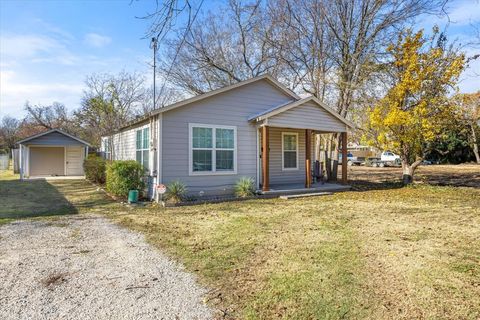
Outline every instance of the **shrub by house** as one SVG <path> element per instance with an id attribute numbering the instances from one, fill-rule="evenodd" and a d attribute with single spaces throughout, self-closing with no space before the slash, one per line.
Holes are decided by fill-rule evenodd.
<path id="1" fill-rule="evenodd" d="M 106 160 L 98 156 L 94 155 L 90 155 L 87 159 L 85 159 L 83 165 L 86 179 L 94 183 L 104 184 L 106 179 Z"/>
<path id="2" fill-rule="evenodd" d="M 106 176 L 106 189 L 108 192 L 117 196 L 126 197 L 129 190 L 142 190 L 144 186 L 144 183 L 142 179 L 144 172 L 143 167 L 137 162 L 133 160 L 128 160 L 126 161 L 115 161 L 107 165 Z"/>

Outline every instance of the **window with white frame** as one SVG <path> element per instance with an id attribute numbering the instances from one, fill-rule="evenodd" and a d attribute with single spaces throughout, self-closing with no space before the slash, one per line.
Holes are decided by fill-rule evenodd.
<path id="1" fill-rule="evenodd" d="M 149 129 L 148 127 L 136 131 L 136 161 L 141 164 L 146 171 L 149 169 Z"/>
<path id="2" fill-rule="evenodd" d="M 298 169 L 298 133 L 282 132 L 282 170 L 294 170 Z"/>
<path id="3" fill-rule="evenodd" d="M 236 127 L 195 124 L 189 124 L 190 150 L 189 164 L 190 168 L 190 174 L 227 174 L 236 173 Z"/>
<path id="4" fill-rule="evenodd" d="M 112 160 L 111 157 L 111 151 L 110 138 L 108 137 L 104 138 L 103 139 L 103 148 L 104 158 L 108 160 Z"/>

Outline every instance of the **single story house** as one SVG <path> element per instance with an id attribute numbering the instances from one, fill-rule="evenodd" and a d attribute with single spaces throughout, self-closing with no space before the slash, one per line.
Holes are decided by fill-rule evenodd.
<path id="1" fill-rule="evenodd" d="M 232 194 L 236 182 L 242 177 L 250 177 L 254 179 L 257 188 L 264 193 L 290 185 L 299 185 L 303 188 L 312 186 L 312 161 L 314 157 L 313 144 L 316 133 L 341 133 L 344 145 L 346 145 L 347 130 L 353 125 L 313 96 L 301 98 L 269 75 L 263 75 L 200 95 L 157 109 L 124 127 L 117 133 L 102 138 L 101 145 L 106 158 L 114 160 L 135 160 L 142 164 L 146 170 L 150 183 L 150 197 L 155 198 L 155 184 L 167 184 L 175 180 L 183 182 L 193 196 Z M 346 170 L 342 170 L 343 174 L 342 181 L 346 182 Z"/>
<path id="2" fill-rule="evenodd" d="M 90 144 L 76 137 L 58 129 L 53 129 L 42 133 L 34 135 L 17 142 L 19 146 L 19 166 L 21 179 L 30 178 L 60 176 L 84 176 L 83 163 L 84 159 L 87 157 Z"/>

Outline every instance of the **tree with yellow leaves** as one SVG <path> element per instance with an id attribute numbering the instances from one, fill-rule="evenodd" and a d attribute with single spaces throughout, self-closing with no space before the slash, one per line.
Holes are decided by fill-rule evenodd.
<path id="1" fill-rule="evenodd" d="M 456 88 L 459 76 L 463 69 L 465 59 L 463 54 L 457 52 L 452 46 L 448 46 L 445 36 L 436 27 L 431 37 L 427 39 L 423 34 L 423 30 L 416 33 L 409 30 L 400 33 L 397 42 L 387 48 L 394 60 L 387 65 L 392 79 L 392 84 L 383 99 L 370 109 L 368 123 L 369 143 L 382 149 L 392 151 L 400 155 L 403 171 L 403 180 L 404 184 L 412 183 L 415 170 L 424 158 L 428 142 L 433 140 L 442 134 L 442 128 L 449 124 L 454 114 L 449 93 Z"/>

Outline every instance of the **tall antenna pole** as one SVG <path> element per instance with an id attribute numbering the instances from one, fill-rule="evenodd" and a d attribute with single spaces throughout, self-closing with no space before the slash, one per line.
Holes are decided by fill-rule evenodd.
<path id="1" fill-rule="evenodd" d="M 154 37 L 152 37 L 151 42 L 151 48 L 153 48 L 153 110 L 157 109 L 156 108 L 156 59 L 157 43 L 157 39 Z"/>

